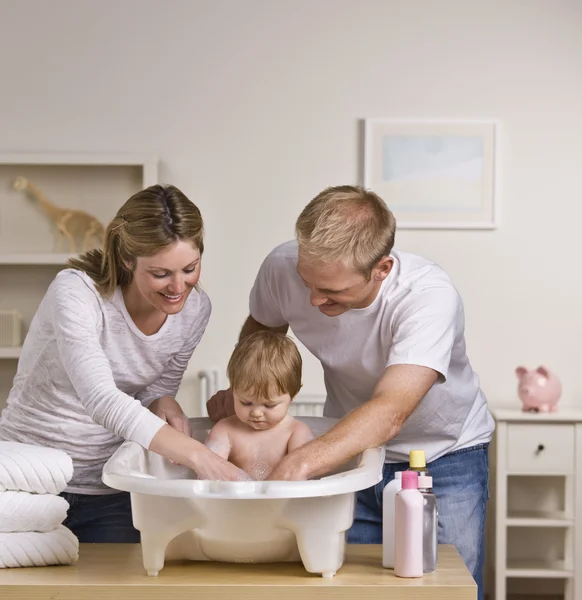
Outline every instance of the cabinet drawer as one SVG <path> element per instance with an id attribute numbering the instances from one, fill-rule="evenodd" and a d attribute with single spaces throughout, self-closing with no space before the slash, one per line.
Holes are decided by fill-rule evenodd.
<path id="1" fill-rule="evenodd" d="M 507 430 L 507 466 L 509 471 L 519 472 L 546 473 L 572 473 L 574 468 L 574 426 L 567 424 L 509 424 Z"/>

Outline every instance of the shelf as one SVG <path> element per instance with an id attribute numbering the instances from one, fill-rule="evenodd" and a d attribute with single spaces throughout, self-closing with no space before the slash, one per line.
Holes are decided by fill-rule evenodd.
<path id="1" fill-rule="evenodd" d="M 0 155 L 0 164 L 25 165 L 56 165 L 69 166 L 73 165 L 92 166 L 142 166 L 157 163 L 157 158 L 152 155 L 132 154 L 110 153 L 76 153 L 72 154 L 46 153 L 4 153 Z"/>
<path id="2" fill-rule="evenodd" d="M 522 469 L 506 469 L 506 475 L 508 478 L 519 477 L 527 477 L 531 478 L 548 477 L 562 478 L 574 475 L 574 469 L 561 468 L 558 464 L 550 474 L 546 472 L 542 473 L 533 469 L 529 471 Z"/>
<path id="3" fill-rule="evenodd" d="M 47 253 L 35 253 L 31 254 L 23 253 L 15 253 L 11 254 L 0 254 L 0 265 L 65 265 L 68 260 L 76 256 L 77 255 L 71 254 Z"/>
<path id="4" fill-rule="evenodd" d="M 537 511 L 514 511 L 509 514 L 505 521 L 507 526 L 512 527 L 569 527 L 574 525 L 574 519 L 565 516 L 564 512 L 554 511 L 549 511 L 545 512 Z"/>
<path id="5" fill-rule="evenodd" d="M 23 165 L 34 166 L 62 166 L 66 167 L 77 166 L 98 166 L 141 167 L 142 171 L 142 186 L 146 187 L 157 183 L 158 158 L 153 155 L 106 153 L 101 154 L 91 153 L 59 154 L 47 153 L 5 153 L 0 155 L 0 165 L 10 165 L 19 166 Z"/>
<path id="6" fill-rule="evenodd" d="M 514 560 L 508 561 L 508 565 L 505 571 L 506 577 L 521 578 L 542 578 L 565 579 L 573 578 L 574 575 L 573 570 L 565 568 L 563 561 L 546 561 L 524 560 Z"/>
<path id="7" fill-rule="evenodd" d="M 498 407 L 492 409 L 492 413 L 496 421 L 512 423 L 559 423 L 563 422 L 567 423 L 578 422 L 582 422 L 582 409 L 572 406 L 568 406 L 561 403 L 555 412 L 551 413 L 545 413 L 525 412 L 521 410 L 519 401 L 517 398 L 511 407 Z M 574 398 L 571 402 L 576 402 Z"/>
<path id="8" fill-rule="evenodd" d="M 0 347 L 0 359 L 19 359 L 21 351 L 21 347 Z"/>

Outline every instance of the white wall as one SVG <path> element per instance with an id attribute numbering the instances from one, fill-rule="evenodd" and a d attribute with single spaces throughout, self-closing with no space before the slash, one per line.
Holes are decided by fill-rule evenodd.
<path id="1" fill-rule="evenodd" d="M 582 285 L 578 243 L 582 206 L 582 66 L 581 3 L 574 0 L 452 0 L 403 2 L 395 0 L 133 0 L 92 2 L 88 0 L 3 0 L 0 22 L 0 151 L 152 152 L 160 155 L 162 179 L 180 187 L 200 206 L 207 223 L 207 246 L 202 279 L 214 303 L 213 321 L 191 364 L 191 372 L 216 365 L 224 367 L 246 314 L 248 292 L 262 258 L 276 244 L 292 236 L 294 220 L 304 205 L 326 185 L 357 182 L 361 175 L 361 118 L 375 117 L 499 118 L 503 128 L 502 226 L 495 232 L 399 232 L 397 248 L 420 253 L 438 261 L 450 274 L 466 301 L 468 349 L 492 405 L 514 400 L 516 364 L 546 364 L 557 371 L 564 383 L 564 404 L 581 403 L 580 357 Z M 323 393 L 319 369 L 312 360 L 306 367 L 305 393 Z"/>

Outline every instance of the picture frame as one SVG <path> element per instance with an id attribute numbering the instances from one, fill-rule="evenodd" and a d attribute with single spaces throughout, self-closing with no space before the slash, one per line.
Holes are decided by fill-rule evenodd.
<path id="1" fill-rule="evenodd" d="M 364 186 L 382 197 L 396 217 L 397 229 L 496 229 L 500 222 L 499 187 L 499 124 L 496 120 L 377 119 L 365 119 L 364 162 Z"/>

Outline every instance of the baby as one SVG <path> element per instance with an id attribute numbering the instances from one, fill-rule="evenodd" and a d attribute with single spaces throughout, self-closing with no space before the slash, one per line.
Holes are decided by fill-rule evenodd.
<path id="1" fill-rule="evenodd" d="M 301 388 L 302 359 L 294 342 L 285 335 L 269 331 L 260 331 L 246 337 L 236 346 L 228 365 L 227 372 L 234 398 L 235 415 L 219 421 L 210 432 L 206 444 L 213 451 L 245 471 L 252 479 L 259 480 L 267 479 L 272 470 L 286 454 L 312 440 L 313 435 L 309 427 L 288 414 L 289 405 Z"/>

